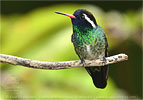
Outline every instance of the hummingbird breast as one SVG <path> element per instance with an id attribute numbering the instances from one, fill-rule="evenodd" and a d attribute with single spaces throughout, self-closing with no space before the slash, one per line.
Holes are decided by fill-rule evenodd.
<path id="1" fill-rule="evenodd" d="M 80 58 L 80 59 L 85 60 L 92 60 L 106 56 L 105 55 L 105 45 L 106 43 L 104 31 L 100 26 L 98 26 L 94 29 L 87 29 L 87 31 L 82 32 L 77 28 L 79 27 L 75 27 L 74 30 L 74 32 L 72 36 L 72 41 L 74 45 L 76 53 L 77 53 Z"/>

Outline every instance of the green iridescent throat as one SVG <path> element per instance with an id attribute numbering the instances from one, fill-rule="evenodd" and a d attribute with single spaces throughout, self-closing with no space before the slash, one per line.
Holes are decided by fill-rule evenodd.
<path id="1" fill-rule="evenodd" d="M 96 27 L 93 29 L 87 27 L 86 29 L 85 27 L 83 31 L 83 28 L 80 28 L 76 26 L 73 27 L 73 28 L 75 32 L 76 36 L 76 38 L 77 38 L 75 42 L 80 45 L 85 44 L 91 44 L 96 38 L 96 34 L 94 34 L 96 29 Z"/>

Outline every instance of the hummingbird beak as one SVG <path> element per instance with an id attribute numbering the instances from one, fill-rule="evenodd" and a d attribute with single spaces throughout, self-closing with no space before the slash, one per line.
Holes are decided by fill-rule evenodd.
<path id="1" fill-rule="evenodd" d="M 55 12 L 55 13 L 67 16 L 74 19 L 77 18 L 73 15 L 67 14 L 59 12 Z"/>

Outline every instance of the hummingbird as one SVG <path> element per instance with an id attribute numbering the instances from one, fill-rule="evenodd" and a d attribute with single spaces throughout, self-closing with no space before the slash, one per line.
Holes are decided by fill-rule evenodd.
<path id="1" fill-rule="evenodd" d="M 77 9 L 73 14 L 73 15 L 60 12 L 55 12 L 58 14 L 64 15 L 71 18 L 73 29 L 72 39 L 71 39 L 75 49 L 76 53 L 79 57 L 81 61 L 83 64 L 84 65 L 85 60 L 93 60 L 100 59 L 106 62 L 105 57 L 107 57 L 107 53 L 108 45 L 107 39 L 104 32 L 103 28 L 98 25 L 95 18 L 94 18 L 93 14 L 92 14 L 88 11 L 84 9 Z M 107 84 L 108 74 L 108 70 L 109 70 L 108 66 L 101 66 L 89 67 L 85 66 L 85 68 L 91 77 L 96 88 L 104 89 L 105 88 Z"/>

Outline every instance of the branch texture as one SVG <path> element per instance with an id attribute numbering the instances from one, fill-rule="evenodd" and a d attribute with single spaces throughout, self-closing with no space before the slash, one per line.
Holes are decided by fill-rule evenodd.
<path id="1" fill-rule="evenodd" d="M 107 60 L 104 61 L 100 59 L 94 60 L 86 60 L 83 66 L 83 64 L 82 64 L 80 60 L 71 61 L 59 62 L 49 62 L 39 61 L 27 59 L 14 56 L 2 54 L 0 54 L 0 62 L 5 63 L 6 63 L 14 65 L 19 65 L 31 68 L 44 69 L 49 69 L 53 70 L 60 69 L 64 69 L 78 67 L 82 66 L 86 67 L 86 66 L 90 67 L 95 66 L 102 66 L 111 64 L 126 60 L 128 60 L 128 56 L 125 54 L 120 54 L 104 58 Z"/>

